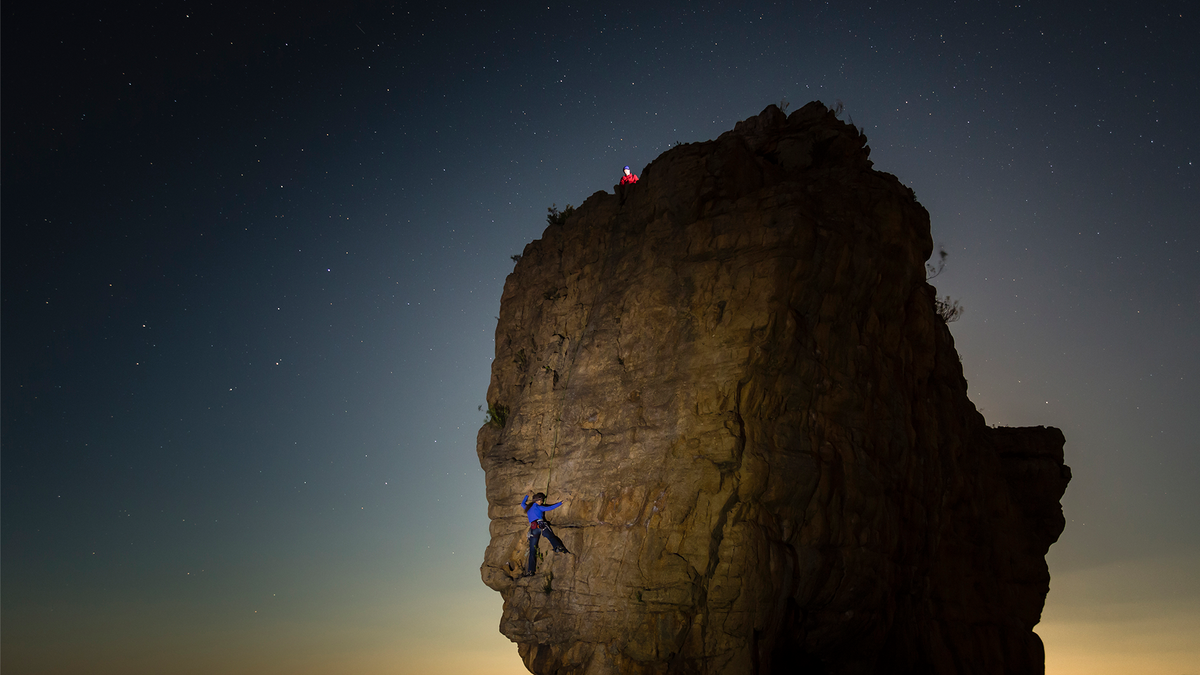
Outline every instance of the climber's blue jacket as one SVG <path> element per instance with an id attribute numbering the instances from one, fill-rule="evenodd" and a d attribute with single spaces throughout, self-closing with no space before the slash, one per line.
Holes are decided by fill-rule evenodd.
<path id="1" fill-rule="evenodd" d="M 534 503 L 528 507 L 527 514 L 530 523 L 543 519 L 543 512 L 552 510 L 561 506 L 562 502 L 546 506 Z M 522 508 L 525 508 L 528 499 L 528 495 L 523 497 L 521 504 Z"/>

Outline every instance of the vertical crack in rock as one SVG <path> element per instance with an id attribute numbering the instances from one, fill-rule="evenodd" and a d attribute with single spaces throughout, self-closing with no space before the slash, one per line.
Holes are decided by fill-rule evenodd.
<path id="1" fill-rule="evenodd" d="M 745 434 L 740 412 L 743 383 L 739 382 L 735 393 L 732 425 L 737 431 L 730 430 L 730 434 L 736 439 L 732 461 L 720 468 L 721 480 L 720 488 L 723 492 L 728 484 L 729 494 L 717 515 L 709 535 L 708 565 L 702 576 L 697 579 L 696 599 L 693 613 L 688 626 L 697 626 L 697 616 L 709 617 L 709 588 L 716 574 L 720 560 L 720 548 L 725 539 L 725 531 L 730 517 L 739 501 L 739 477 L 745 446 Z M 700 639 L 704 645 L 711 644 L 706 635 L 706 623 L 699 623 L 701 632 Z M 716 654 L 705 653 L 706 660 L 712 658 Z M 683 637 L 687 638 L 686 632 Z"/>
<path id="2" fill-rule="evenodd" d="M 526 247 L 503 291 L 487 404 L 505 418 L 480 429 L 476 450 L 485 475 L 491 538 L 481 568 L 482 580 L 505 600 L 500 625 L 531 671 L 540 675 L 687 674 L 1043 673 L 1044 652 L 1034 629 L 1050 586 L 1045 554 L 1065 526 L 1059 501 L 1070 479 L 1061 432 L 1054 428 L 991 429 L 969 401 L 953 337 L 937 313 L 923 265 L 933 251 L 928 215 L 896 177 L 872 169 L 865 136 L 816 101 L 787 116 L 772 105 L 713 141 L 676 146 L 646 167 L 638 184 L 596 194 Z M 537 576 L 524 578 L 527 523 L 518 503 L 531 490 L 565 504 L 549 515 L 573 556 L 554 552 L 543 542 Z"/>

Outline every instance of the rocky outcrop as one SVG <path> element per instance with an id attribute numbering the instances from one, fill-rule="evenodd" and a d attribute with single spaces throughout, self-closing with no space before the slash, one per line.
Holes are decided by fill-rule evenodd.
<path id="1" fill-rule="evenodd" d="M 1034 631 L 1050 583 L 1044 555 L 1065 526 L 1058 501 L 1069 479 L 1058 429 L 990 429 L 971 403 L 951 334 L 937 313 L 924 266 L 932 251 L 928 214 L 896 177 L 872 170 L 864 136 L 816 102 L 786 116 L 773 105 L 715 140 L 672 148 L 647 167 L 637 185 L 593 196 L 527 247 L 504 287 L 488 401 L 495 421 L 479 430 L 477 452 L 486 476 L 491 538 L 481 570 L 484 582 L 505 599 L 500 630 L 517 644 L 526 665 L 536 674 L 747 673 L 1041 673 L 1044 653 Z M 530 490 L 566 503 L 549 515 L 572 555 L 553 553 L 545 542 L 537 576 L 522 578 L 527 526 L 518 502 Z"/>

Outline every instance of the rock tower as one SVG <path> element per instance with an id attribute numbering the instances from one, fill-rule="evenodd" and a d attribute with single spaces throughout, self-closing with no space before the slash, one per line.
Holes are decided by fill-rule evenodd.
<path id="1" fill-rule="evenodd" d="M 638 184 L 595 194 L 528 246 L 504 286 L 488 400 L 495 419 L 478 433 L 477 453 L 486 476 L 491 538 L 481 570 L 484 583 L 504 596 L 500 630 L 514 642 L 528 668 L 539 675 L 849 673 L 1043 673 L 1043 646 L 1034 631 L 1050 584 L 1044 556 L 1065 525 L 1059 502 L 1071 474 L 1063 462 L 1063 435 L 1055 428 L 989 428 L 970 400 L 951 334 L 937 310 L 924 265 L 933 250 L 928 213 L 895 177 L 872 169 L 865 136 L 816 101 L 787 116 L 773 105 L 713 141 L 676 146 L 647 166 Z M 518 503 L 529 490 L 566 502 L 549 516 L 573 555 L 553 553 L 545 542 L 536 576 L 523 578 L 527 524 Z"/>

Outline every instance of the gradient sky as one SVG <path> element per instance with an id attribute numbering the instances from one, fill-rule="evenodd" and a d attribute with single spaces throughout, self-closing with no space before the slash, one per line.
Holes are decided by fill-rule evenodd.
<path id="1" fill-rule="evenodd" d="M 5 673 L 522 673 L 515 646 L 498 633 L 501 599 L 478 579 L 488 535 L 482 472 L 475 457 L 502 285 L 516 253 L 544 230 L 546 210 L 612 187 L 625 163 L 638 170 L 674 143 L 709 140 L 772 103 L 843 102 L 843 117 L 866 131 L 876 168 L 899 176 L 931 214 L 935 239 L 950 255 L 935 285 L 967 308 L 953 330 L 974 401 L 991 424 L 1060 426 L 1074 478 L 1063 500 L 1068 528 L 1049 554 L 1052 584 L 1041 626 L 1049 674 L 1200 674 L 1200 433 L 1200 215 L 1200 20 L 1187 2 L 732 3 L 331 3 L 247 11 L 204 2 L 118 3 L 5 2 L 2 12 L 2 486 L 2 665 Z"/>

